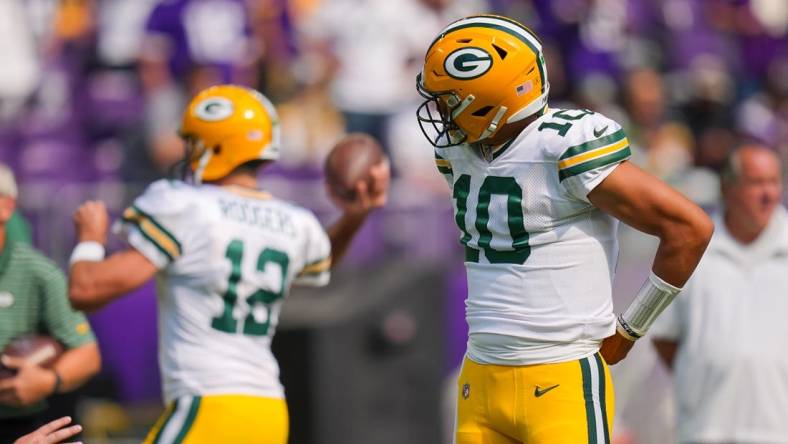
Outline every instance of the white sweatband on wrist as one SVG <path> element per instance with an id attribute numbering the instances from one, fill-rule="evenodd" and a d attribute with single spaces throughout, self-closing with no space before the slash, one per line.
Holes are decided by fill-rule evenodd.
<path id="1" fill-rule="evenodd" d="M 674 299 L 681 289 L 666 282 L 656 275 L 652 271 L 628 308 L 618 316 L 618 323 L 617 330 L 624 336 L 633 341 L 643 336 L 654 322 L 658 316 Z"/>
<path id="2" fill-rule="evenodd" d="M 94 241 L 84 241 L 86 242 L 81 242 L 76 245 L 70 257 L 69 265 L 73 265 L 75 262 L 84 261 L 91 261 L 95 262 L 103 260 L 105 256 L 105 248 L 101 243 Z"/>

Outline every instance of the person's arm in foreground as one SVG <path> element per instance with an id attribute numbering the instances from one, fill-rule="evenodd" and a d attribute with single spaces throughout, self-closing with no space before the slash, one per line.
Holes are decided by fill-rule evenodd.
<path id="1" fill-rule="evenodd" d="M 13 444 L 55 444 L 74 436 L 82 431 L 82 427 L 77 424 L 65 427 L 73 421 L 71 417 L 66 416 L 52 421 L 44 425 L 32 432 L 17 439 Z M 74 442 L 68 444 L 81 444 L 81 442 Z"/>
<path id="2" fill-rule="evenodd" d="M 656 302 L 652 295 L 659 290 L 647 286 L 654 285 L 672 295 L 653 306 L 634 305 L 644 301 L 638 297 L 620 317 L 616 334 L 605 339 L 600 352 L 609 364 L 614 364 L 624 358 L 633 345 L 636 339 L 645 333 L 627 324 L 626 316 L 635 311 L 640 318 L 644 313 L 649 320 L 640 329 L 647 329 L 664 307 L 687 281 L 700 260 L 713 232 L 713 224 L 703 210 L 660 180 L 644 172 L 629 162 L 623 162 L 599 185 L 587 195 L 593 205 L 638 230 L 659 237 L 659 246 L 653 263 L 652 274 L 641 292 L 647 296 L 644 302 L 651 303 Z"/>

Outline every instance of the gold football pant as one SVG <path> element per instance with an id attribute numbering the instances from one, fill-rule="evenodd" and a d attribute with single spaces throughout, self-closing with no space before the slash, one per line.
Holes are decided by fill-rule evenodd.
<path id="1" fill-rule="evenodd" d="M 288 412 L 285 400 L 243 395 L 211 395 L 209 396 L 188 396 L 179 398 L 170 404 L 151 430 L 145 440 L 144 444 L 211 444 L 222 443 L 245 444 L 287 444 L 289 425 Z"/>
<path id="2" fill-rule="evenodd" d="M 609 370 L 599 353 L 586 358 L 562 363 L 521 366 L 505 366 L 478 364 L 465 357 L 458 383 L 457 416 L 455 423 L 455 444 L 609 444 L 612 432 L 614 405 L 614 392 Z"/>

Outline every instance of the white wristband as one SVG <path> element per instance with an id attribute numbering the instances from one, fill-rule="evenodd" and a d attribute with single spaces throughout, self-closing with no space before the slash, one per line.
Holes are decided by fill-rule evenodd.
<path id="1" fill-rule="evenodd" d="M 645 334 L 661 312 L 672 302 L 681 289 L 666 282 L 652 272 L 630 305 L 618 318 L 617 330 L 630 340 L 636 340 Z"/>
<path id="2" fill-rule="evenodd" d="M 69 265 L 73 265 L 75 262 L 84 261 L 91 261 L 95 262 L 103 260 L 105 256 L 105 248 L 101 243 L 94 241 L 84 241 L 86 242 L 81 242 L 76 245 L 70 257 Z"/>

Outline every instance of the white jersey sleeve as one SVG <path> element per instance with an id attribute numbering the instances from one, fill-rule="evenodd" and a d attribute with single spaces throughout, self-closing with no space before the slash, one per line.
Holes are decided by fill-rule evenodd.
<path id="1" fill-rule="evenodd" d="M 307 215 L 304 225 L 306 232 L 306 239 L 304 257 L 306 258 L 304 266 L 294 279 L 295 284 L 311 286 L 323 286 L 327 285 L 330 279 L 331 259 L 331 247 L 330 240 L 321 224 L 311 212 L 305 211 Z"/>
<path id="2" fill-rule="evenodd" d="M 189 190 L 181 181 L 159 180 L 148 186 L 144 193 L 134 200 L 133 204 L 124 211 L 121 219 L 115 224 L 114 231 L 153 263 L 159 269 L 163 269 L 182 257 L 184 245 L 199 247 L 199 243 L 192 242 L 193 235 L 190 231 L 190 222 L 192 207 L 188 196 Z"/>
<path id="3" fill-rule="evenodd" d="M 589 202 L 587 196 L 600 183 L 623 161 L 631 156 L 628 139 L 620 125 L 616 122 L 598 113 L 594 113 L 584 116 L 571 126 L 565 139 L 561 141 L 562 150 L 558 158 L 558 171 L 560 183 L 572 197 L 584 202 Z M 566 111 L 560 111 L 552 116 L 559 114 Z"/>

